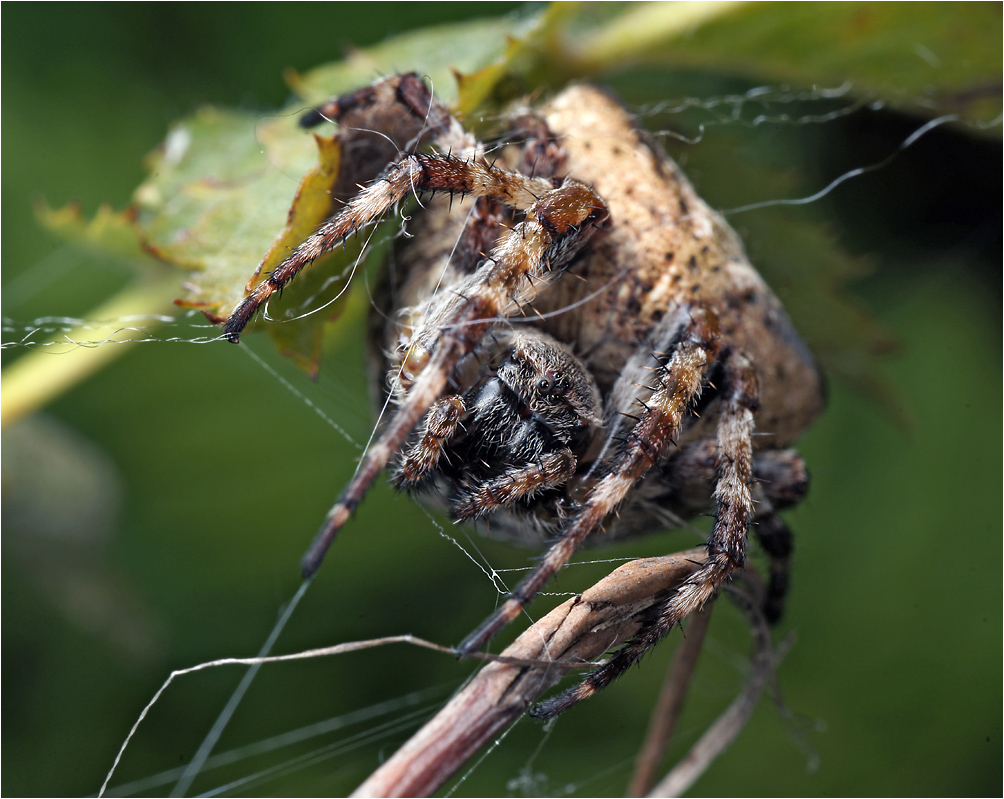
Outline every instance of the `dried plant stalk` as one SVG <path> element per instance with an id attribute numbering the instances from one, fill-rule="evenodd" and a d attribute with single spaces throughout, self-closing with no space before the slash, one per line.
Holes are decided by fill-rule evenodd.
<path id="1" fill-rule="evenodd" d="M 748 722 L 763 690 L 773 675 L 775 667 L 785 651 L 784 647 L 774 650 L 768 626 L 760 609 L 761 603 L 756 590 L 758 586 L 754 583 L 751 590 L 745 590 L 734 584 L 725 589 L 731 598 L 746 614 L 750 623 L 754 647 L 748 679 L 743 689 L 733 702 L 705 732 L 690 750 L 648 795 L 652 797 L 676 797 L 688 790 L 718 756 L 728 748 Z"/>
<path id="2" fill-rule="evenodd" d="M 539 661 L 540 667 L 496 662 L 485 667 L 429 722 L 357 789 L 353 796 L 428 796 L 450 778 L 479 748 L 519 718 L 541 694 L 560 680 L 570 668 L 578 668 L 634 636 L 648 613 L 696 571 L 706 554 L 702 547 L 668 556 L 633 561 L 620 567 L 588 590 L 560 605 L 522 634 L 502 655 L 524 661 Z"/>
<path id="3" fill-rule="evenodd" d="M 710 622 L 712 606 L 709 604 L 699 611 L 691 615 L 683 640 L 677 648 L 663 684 L 656 706 L 652 714 L 645 740 L 636 760 L 635 770 L 628 791 L 628 797 L 642 797 L 648 793 L 654 781 L 656 772 L 672 738 L 692 676 L 698 662 L 707 629 Z"/>

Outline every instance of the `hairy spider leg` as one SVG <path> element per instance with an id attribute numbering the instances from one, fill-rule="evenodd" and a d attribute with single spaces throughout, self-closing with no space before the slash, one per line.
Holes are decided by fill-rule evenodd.
<path id="1" fill-rule="evenodd" d="M 769 559 L 769 579 L 763 606 L 764 617 L 772 625 L 779 621 L 783 614 L 785 601 L 789 586 L 790 562 L 793 546 L 793 535 L 786 523 L 778 516 L 770 499 L 762 491 L 754 491 L 757 502 L 753 528 L 756 537 Z"/>
<path id="2" fill-rule="evenodd" d="M 486 621 L 460 644 L 457 654 L 464 656 L 479 650 L 503 627 L 515 619 L 524 607 L 567 562 L 578 547 L 625 499 L 634 487 L 660 459 L 665 448 L 681 430 L 685 415 L 691 403 L 699 397 L 707 369 L 718 357 L 721 346 L 721 335 L 718 320 L 713 312 L 702 306 L 688 306 L 680 310 L 689 317 L 683 336 L 662 369 L 657 387 L 645 406 L 643 413 L 627 438 L 610 472 L 599 480 L 581 507 L 570 520 L 558 541 L 551 547 L 537 566 Z"/>
<path id="3" fill-rule="evenodd" d="M 803 459 L 794 449 L 765 451 L 755 454 L 753 462 L 753 493 L 755 509 L 752 530 L 769 561 L 769 580 L 762 608 L 764 616 L 771 625 L 777 623 L 782 616 L 789 583 L 790 562 L 793 549 L 792 532 L 778 514 L 778 510 L 798 504 L 805 496 L 808 486 L 808 473 Z M 712 440 L 700 440 L 684 446 L 683 451 L 668 464 L 664 471 L 664 480 L 678 501 L 682 499 L 688 515 L 707 512 L 702 499 L 710 495 L 717 473 L 717 443 Z M 678 527 L 681 522 L 670 519 Z"/>
<path id="4" fill-rule="evenodd" d="M 507 142 L 521 142 L 521 153 L 514 171 L 535 178 L 552 178 L 565 172 L 566 157 L 564 150 L 542 118 L 532 112 L 516 117 L 506 138 Z M 479 197 L 475 202 L 466 225 L 450 260 L 450 267 L 458 274 L 467 275 L 479 265 L 498 237 L 507 217 L 504 204 L 486 197 Z"/>
<path id="5" fill-rule="evenodd" d="M 424 160 L 433 162 L 452 178 L 443 181 L 443 189 L 465 194 L 490 195 L 512 206 L 528 205 L 525 219 L 502 237 L 480 268 L 456 289 L 458 304 L 440 325 L 438 341 L 428 362 L 423 363 L 392 421 L 376 444 L 372 447 L 337 504 L 333 507 L 302 561 L 300 570 L 305 578 L 312 578 L 339 529 L 343 526 L 377 476 L 433 403 L 442 396 L 447 380 L 462 357 L 473 351 L 492 322 L 511 315 L 522 303 L 531 302 L 540 288 L 548 284 L 589 240 L 607 214 L 606 206 L 593 191 L 570 179 L 536 199 L 532 192 L 551 181 L 538 181 L 481 164 L 438 155 Z"/>
<path id="6" fill-rule="evenodd" d="M 348 198 L 346 191 L 355 189 L 356 183 L 370 180 L 389 164 L 399 159 L 403 153 L 387 149 L 387 145 L 409 151 L 432 139 L 440 148 L 463 158 L 476 156 L 479 144 L 440 101 L 436 99 L 416 74 L 409 73 L 380 80 L 369 86 L 333 99 L 302 116 L 299 121 L 300 127 L 309 128 L 328 120 L 345 126 L 339 136 L 347 161 L 341 169 L 339 198 Z M 224 336 L 236 343 L 243 328 L 257 311 L 262 302 L 249 302 L 257 290 L 265 299 L 277 288 L 281 289 L 312 257 L 290 271 L 290 264 L 306 241 L 276 269 L 287 268 L 288 276 L 280 282 L 273 281 L 275 273 L 255 288 L 254 283 L 261 270 L 260 264 L 245 289 L 252 294 L 237 307 L 225 324 Z M 378 210 L 373 219 L 356 221 L 361 228 L 384 213 Z M 316 232 L 319 233 L 345 214 L 346 209 Z M 336 243 L 316 251 L 314 258 L 333 248 Z M 386 140 L 375 145 L 373 136 Z M 366 169 L 375 157 L 376 162 Z"/>
<path id="7" fill-rule="evenodd" d="M 570 448 L 565 448 L 543 455 L 538 462 L 521 467 L 512 467 L 502 474 L 471 491 L 453 509 L 454 516 L 459 520 L 481 517 L 500 508 L 532 496 L 545 489 L 562 485 L 575 473 L 576 459 Z"/>
<path id="8" fill-rule="evenodd" d="M 394 476 L 395 485 L 400 489 L 407 489 L 417 487 L 434 471 L 443 455 L 444 444 L 455 436 L 460 421 L 467 409 L 462 397 L 458 395 L 449 395 L 438 400 L 430 407 L 426 415 L 419 438 L 404 454 Z"/>
<path id="9" fill-rule="evenodd" d="M 237 342 L 243 329 L 269 297 L 295 277 L 298 272 L 322 255 L 342 244 L 347 238 L 366 226 L 380 219 L 385 213 L 412 193 L 444 191 L 462 195 L 487 196 L 495 197 L 521 210 L 527 210 L 538 201 L 547 202 L 556 189 L 552 181 L 531 179 L 515 175 L 479 162 L 454 156 L 437 154 L 416 154 L 406 156 L 400 161 L 390 166 L 378 180 L 362 191 L 337 215 L 306 239 L 262 282 L 237 306 L 224 325 L 224 336 L 231 342 Z M 561 199 L 572 192 L 565 190 Z"/>
<path id="10" fill-rule="evenodd" d="M 800 503 L 807 493 L 809 480 L 808 470 L 802 457 L 797 451 L 790 449 L 760 453 L 754 458 L 755 498 L 757 507 L 753 530 L 762 548 L 769 558 L 770 573 L 763 611 L 768 622 L 775 625 L 782 617 L 790 580 L 791 557 L 793 550 L 793 535 L 786 523 L 778 516 L 777 511 Z"/>
<path id="11" fill-rule="evenodd" d="M 538 705 L 531 713 L 536 718 L 547 719 L 559 714 L 602 689 L 636 662 L 688 615 L 702 607 L 733 572 L 744 566 L 746 534 L 754 515 L 752 489 L 752 451 L 751 438 L 759 392 L 756 373 L 751 361 L 737 350 L 725 353 L 727 384 L 718 423 L 718 478 L 715 493 L 717 507 L 715 521 L 707 546 L 707 557 L 692 577 L 665 601 L 657 616 L 645 624 L 635 637 L 621 648 L 610 660 L 571 689 Z"/>

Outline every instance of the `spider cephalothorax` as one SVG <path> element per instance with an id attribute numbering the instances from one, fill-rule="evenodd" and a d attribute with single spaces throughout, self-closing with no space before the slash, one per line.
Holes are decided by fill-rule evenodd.
<path id="1" fill-rule="evenodd" d="M 540 331 L 529 329 L 519 332 L 500 330 L 493 332 L 477 353 L 476 362 L 482 366 L 471 377 L 472 385 L 461 394 L 452 394 L 437 401 L 427 414 L 415 442 L 404 453 L 395 472 L 395 482 L 401 488 L 418 488 L 434 481 L 457 519 L 483 517 L 502 508 L 518 507 L 523 515 L 534 515 L 535 529 L 546 529 L 565 516 L 573 501 L 564 494 L 601 420 L 602 406 L 599 392 L 589 372 L 561 344 Z M 522 525 L 517 523 L 512 538 L 527 538 Z"/>
<path id="2" fill-rule="evenodd" d="M 226 321 L 225 336 L 234 342 L 265 301 L 314 259 L 413 194 L 426 195 L 392 264 L 387 290 L 392 307 L 377 344 L 387 357 L 388 390 L 398 409 L 327 519 L 303 563 L 305 576 L 313 575 L 331 541 L 381 470 L 392 462 L 398 486 L 435 489 L 458 519 L 469 518 L 526 544 L 558 535 L 541 561 L 489 619 L 460 645 L 461 654 L 476 651 L 510 621 L 588 538 L 592 542 L 640 534 L 709 510 L 715 515 L 705 558 L 691 580 L 665 598 L 643 630 L 581 684 L 538 709 L 538 715 L 552 715 L 596 691 L 625 670 L 688 614 L 701 607 L 745 560 L 745 534 L 753 528 L 770 559 L 771 579 L 765 611 L 778 616 L 786 587 L 792 536 L 774 510 L 798 502 L 806 487 L 805 466 L 790 446 L 823 407 L 819 370 L 773 294 L 749 262 L 735 233 L 701 200 L 675 164 L 639 130 L 625 110 L 606 93 L 584 84 L 567 88 L 543 106 L 514 113 L 511 133 L 489 153 L 428 91 L 417 75 L 400 75 L 332 101 L 304 118 L 309 125 L 328 119 L 341 123 L 346 151 L 371 152 L 358 143 L 368 127 L 374 138 L 395 141 L 405 154 L 364 158 L 351 166 L 355 179 L 376 178 L 259 284 Z"/>

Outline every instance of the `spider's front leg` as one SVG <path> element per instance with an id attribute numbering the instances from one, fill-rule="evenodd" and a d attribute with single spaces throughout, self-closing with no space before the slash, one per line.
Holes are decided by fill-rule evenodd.
<path id="1" fill-rule="evenodd" d="M 551 180 L 531 179 L 477 162 L 441 156 L 411 156 L 391 169 L 390 190 L 378 183 L 365 191 L 336 218 L 298 248 L 283 276 L 302 267 L 312 249 L 340 236 L 342 216 L 354 217 L 373 202 L 373 196 L 388 191 L 403 197 L 408 190 L 427 191 L 437 190 L 491 197 L 517 209 L 526 208 L 526 218 L 500 239 L 479 268 L 449 295 L 432 320 L 414 335 L 416 344 L 401 366 L 409 372 L 407 392 L 394 418 L 367 455 L 337 504 L 333 507 L 301 563 L 303 577 L 312 578 L 339 529 L 348 520 L 374 480 L 402 445 L 431 405 L 442 396 L 451 375 L 463 357 L 474 351 L 494 321 L 515 313 L 522 303 L 532 302 L 539 290 L 555 278 L 590 239 L 608 214 L 605 204 L 590 188 L 568 178 L 556 187 Z M 280 281 L 281 265 L 272 278 Z M 256 303 L 253 294 L 245 303 Z"/>
<path id="2" fill-rule="evenodd" d="M 716 509 L 715 522 L 709 538 L 707 557 L 690 580 L 669 597 L 653 619 L 606 663 L 575 687 L 537 706 L 532 712 L 535 717 L 543 719 L 551 718 L 600 690 L 626 671 L 688 615 L 702 607 L 714 594 L 723 581 L 745 564 L 745 536 L 755 514 L 751 487 L 753 466 L 751 439 L 759 392 L 757 377 L 752 362 L 739 351 L 731 351 L 725 355 L 726 384 L 718 425 L 718 477 L 715 491 Z"/>
<path id="3" fill-rule="evenodd" d="M 560 538 L 548 551 L 536 569 L 527 576 L 496 611 L 457 648 L 461 657 L 478 651 L 503 627 L 517 617 L 523 608 L 566 563 L 580 545 L 627 497 L 633 488 L 660 459 L 665 449 L 679 433 L 688 408 L 700 394 L 707 369 L 718 357 L 721 346 L 721 336 L 717 316 L 703 305 L 680 308 L 675 319 L 669 319 L 667 327 L 677 329 L 676 319 L 686 320 L 679 328 L 670 357 L 663 356 L 660 376 L 651 396 L 643 405 L 643 413 L 626 439 L 609 473 L 597 482 L 582 506 L 568 522 Z"/>
<path id="4" fill-rule="evenodd" d="M 242 331 L 266 301 L 320 256 L 340 246 L 353 234 L 382 218 L 386 213 L 413 193 L 435 192 L 496 198 L 516 208 L 527 210 L 533 206 L 561 200 L 552 196 L 557 191 L 568 194 L 566 186 L 557 187 L 549 180 L 524 178 L 477 161 L 470 161 L 450 155 L 432 154 L 416 154 L 407 156 L 387 169 L 382 176 L 356 196 L 342 211 L 305 240 L 262 282 L 237 306 L 224 325 L 224 337 L 236 344 Z M 577 219 L 573 217 L 564 224 L 565 228 L 582 220 Z M 544 209 L 560 215 L 560 210 L 548 206 Z"/>

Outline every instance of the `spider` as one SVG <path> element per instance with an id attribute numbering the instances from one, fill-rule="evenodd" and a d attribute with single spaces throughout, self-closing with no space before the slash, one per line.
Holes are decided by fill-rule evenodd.
<path id="1" fill-rule="evenodd" d="M 393 312 L 376 320 L 374 334 L 386 357 L 387 389 L 397 410 L 329 515 L 301 564 L 305 579 L 314 576 L 331 542 L 383 468 L 390 466 L 396 486 L 436 496 L 458 520 L 471 519 L 521 544 L 551 544 L 537 566 L 458 649 L 461 656 L 479 650 L 521 610 L 584 542 L 599 543 L 679 525 L 688 517 L 710 511 L 714 518 L 705 556 L 693 578 L 665 599 L 643 630 L 577 686 L 535 707 L 537 717 L 551 717 L 609 684 L 707 599 L 745 562 L 747 532 L 752 529 L 771 562 L 765 615 L 778 619 L 787 587 L 792 535 L 776 512 L 801 500 L 808 486 L 805 464 L 791 446 L 823 408 L 823 378 L 770 288 L 751 265 L 735 232 L 701 200 L 679 168 L 608 93 L 588 85 L 572 85 L 538 108 L 517 108 L 506 133 L 491 147 L 480 142 L 436 99 L 417 75 L 406 73 L 330 101 L 301 119 L 304 128 L 329 120 L 338 123 L 352 182 L 371 181 L 345 196 L 346 205 L 250 291 L 225 323 L 224 336 L 233 343 L 264 303 L 312 261 L 415 194 L 421 206 L 396 255 L 386 291 Z M 454 199 L 474 198 L 461 212 Z"/>

